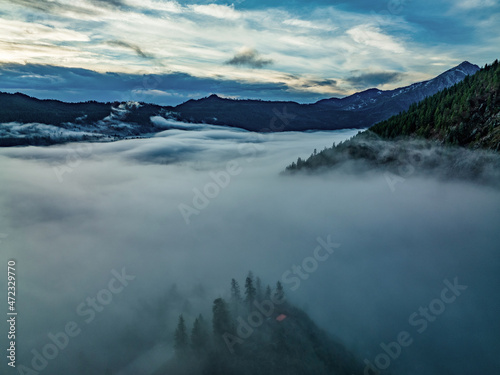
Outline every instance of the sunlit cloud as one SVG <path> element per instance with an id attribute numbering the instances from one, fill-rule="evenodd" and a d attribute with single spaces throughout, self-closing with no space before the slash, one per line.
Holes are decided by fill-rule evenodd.
<path id="1" fill-rule="evenodd" d="M 234 6 L 229 6 L 213 4 L 207 5 L 193 5 L 188 8 L 196 13 L 213 17 L 223 19 L 236 20 L 241 18 L 241 13 L 234 10 Z"/>
<path id="2" fill-rule="evenodd" d="M 347 34 L 350 35 L 355 42 L 360 44 L 395 53 L 401 53 L 405 52 L 404 46 L 398 41 L 394 38 L 388 35 L 383 33 L 379 30 L 375 28 L 367 26 L 358 26 L 360 27 L 355 27 L 347 31 Z"/>
<path id="3" fill-rule="evenodd" d="M 30 43 L 28 42 L 34 43 L 38 41 L 53 42 L 86 42 L 90 41 L 89 36 L 83 33 L 74 30 L 58 27 L 44 25 L 35 23 L 13 20 L 2 20 L 2 27 L 0 30 L 0 39 L 4 41 L 16 41 Z"/>
<path id="4" fill-rule="evenodd" d="M 292 19 L 287 19 L 283 21 L 283 24 L 292 26 L 297 27 L 309 29 L 314 29 L 330 31 L 331 31 L 337 28 L 330 25 L 323 23 L 314 22 L 306 20 L 298 19 L 290 18 Z"/>

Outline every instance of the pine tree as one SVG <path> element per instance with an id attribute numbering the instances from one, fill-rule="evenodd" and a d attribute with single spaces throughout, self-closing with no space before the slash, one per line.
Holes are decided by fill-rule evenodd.
<path id="1" fill-rule="evenodd" d="M 233 278 L 231 281 L 231 297 L 232 301 L 239 302 L 242 300 L 241 295 L 239 283 Z"/>
<path id="2" fill-rule="evenodd" d="M 186 350 L 188 347 L 188 337 L 184 319 L 182 313 L 179 317 L 179 321 L 174 335 L 174 346 L 176 353 L 176 354 L 180 355 L 185 354 Z"/>
<path id="3" fill-rule="evenodd" d="M 209 336 L 206 323 L 201 313 L 195 320 L 192 330 L 191 335 L 191 346 L 195 354 L 199 355 L 207 352 L 208 347 L 209 343 Z"/>
<path id="4" fill-rule="evenodd" d="M 246 279 L 245 284 L 245 302 L 248 307 L 251 307 L 256 297 L 256 290 L 253 284 L 253 275 L 251 271 L 250 271 Z"/>
<path id="5" fill-rule="evenodd" d="M 230 317 L 225 300 L 221 298 L 218 298 L 214 301 L 212 310 L 213 314 L 213 334 L 216 339 L 220 339 L 223 334 L 232 332 L 232 326 Z"/>
<path id="6" fill-rule="evenodd" d="M 298 169 L 302 168 L 304 163 L 304 162 L 300 157 L 297 159 L 297 163 L 296 164 Z"/>
<path id="7" fill-rule="evenodd" d="M 284 301 L 285 297 L 285 295 L 283 287 L 280 281 L 278 281 L 276 285 L 276 289 L 274 295 L 274 300 L 277 301 Z"/>
<path id="8" fill-rule="evenodd" d="M 233 278 L 231 282 L 231 293 L 230 306 L 232 315 L 235 317 L 239 316 L 241 312 L 242 304 L 242 300 L 239 283 Z"/>
<path id="9" fill-rule="evenodd" d="M 267 285 L 265 292 L 264 299 L 266 300 L 270 300 L 271 298 L 271 289 L 269 285 Z"/>

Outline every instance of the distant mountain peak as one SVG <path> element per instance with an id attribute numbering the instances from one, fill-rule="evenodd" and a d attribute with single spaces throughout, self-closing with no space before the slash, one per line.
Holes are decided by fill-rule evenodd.
<path id="1" fill-rule="evenodd" d="M 354 111 L 373 109 L 378 106 L 393 106 L 393 115 L 408 108 L 410 104 L 418 102 L 426 97 L 434 94 L 461 81 L 468 75 L 472 75 L 479 71 L 480 67 L 465 61 L 460 64 L 452 68 L 429 80 L 415 83 L 408 86 L 402 87 L 392 90 L 382 90 L 375 88 L 371 88 L 340 99 L 334 98 L 321 100 L 316 104 L 327 105 L 343 110 Z M 389 102 L 393 99 L 393 103 Z"/>
<path id="2" fill-rule="evenodd" d="M 452 68 L 441 74 L 441 75 L 445 75 L 451 72 L 460 72 L 466 75 L 471 75 L 475 73 L 480 70 L 480 67 L 467 61 L 463 61 L 462 63 Z"/>
<path id="3" fill-rule="evenodd" d="M 468 61 L 463 61 L 462 63 L 457 66 L 458 67 L 471 67 L 479 69 L 479 66 L 476 65 L 471 63 Z"/>

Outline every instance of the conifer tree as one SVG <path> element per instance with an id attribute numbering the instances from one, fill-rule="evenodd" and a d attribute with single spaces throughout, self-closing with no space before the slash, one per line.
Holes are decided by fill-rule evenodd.
<path id="1" fill-rule="evenodd" d="M 234 301 L 240 302 L 242 298 L 241 297 L 241 293 L 239 283 L 233 278 L 231 281 L 231 299 Z"/>
<path id="2" fill-rule="evenodd" d="M 278 281 L 276 285 L 276 289 L 274 295 L 274 299 L 277 301 L 284 301 L 285 297 L 285 295 L 283 287 L 280 281 Z"/>
<path id="3" fill-rule="evenodd" d="M 231 282 L 231 298 L 230 302 L 231 312 L 235 318 L 236 317 L 240 315 L 240 313 L 242 300 L 239 283 L 233 278 Z"/>
<path id="4" fill-rule="evenodd" d="M 185 353 L 187 348 L 188 348 L 188 337 L 185 323 L 182 313 L 179 317 L 179 321 L 174 335 L 174 346 L 176 353 L 176 354 L 181 355 Z"/>
<path id="5" fill-rule="evenodd" d="M 256 288 L 254 287 L 253 280 L 253 275 L 251 271 L 250 271 L 246 279 L 245 284 L 245 302 L 249 307 L 252 306 L 254 301 L 255 301 L 256 295 Z"/>
<path id="6" fill-rule="evenodd" d="M 199 355 L 207 352 L 209 344 L 209 336 L 206 323 L 201 313 L 195 320 L 193 326 L 191 334 L 191 346 L 195 354 Z"/>
<path id="7" fill-rule="evenodd" d="M 271 298 L 271 289 L 269 285 L 267 285 L 264 297 L 265 300 L 270 300 Z"/>
<path id="8" fill-rule="evenodd" d="M 225 300 L 221 298 L 218 298 L 214 301 L 212 310 L 213 314 L 213 333 L 215 338 L 220 338 L 223 334 L 228 332 L 232 332 L 232 326 L 230 317 Z"/>

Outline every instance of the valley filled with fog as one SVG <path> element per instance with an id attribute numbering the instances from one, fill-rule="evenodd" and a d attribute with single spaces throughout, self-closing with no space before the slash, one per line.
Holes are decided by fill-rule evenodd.
<path id="1" fill-rule="evenodd" d="M 412 166 L 412 172 L 400 176 L 379 171 L 365 171 L 361 174 L 336 172 L 286 175 L 281 173 L 291 162 L 354 136 L 359 130 L 320 132 L 255 133 L 215 126 L 190 125 L 185 129 L 169 129 L 149 139 L 132 139 L 109 143 L 77 143 L 47 147 L 4 148 L 0 150 L 0 242 L 2 266 L 15 257 L 18 270 L 18 364 L 32 368 L 33 350 L 40 352 L 51 339 L 47 336 L 64 330 L 68 323 L 75 322 L 79 330 L 40 373 L 72 373 L 152 374 L 172 356 L 172 337 L 180 312 L 185 315 L 189 328 L 199 312 L 210 318 L 210 304 L 216 297 L 226 297 L 231 277 L 242 282 L 249 270 L 271 285 L 281 279 L 288 299 L 306 311 L 317 324 L 346 345 L 361 359 L 373 363 L 383 350 L 381 345 L 397 341 L 402 331 L 411 336 L 411 343 L 392 359 L 385 373 L 414 375 L 495 373 L 500 366 L 500 307 L 499 296 L 500 192 L 497 188 L 466 181 L 444 180 Z M 328 240 L 340 245 L 326 260 L 310 263 L 319 242 Z M 106 305 L 91 309 L 87 297 L 111 298 Z M 123 272 L 130 278 L 110 284 L 110 280 Z M 449 285 L 464 285 L 453 291 Z M 303 267 L 299 276 L 295 266 Z"/>

